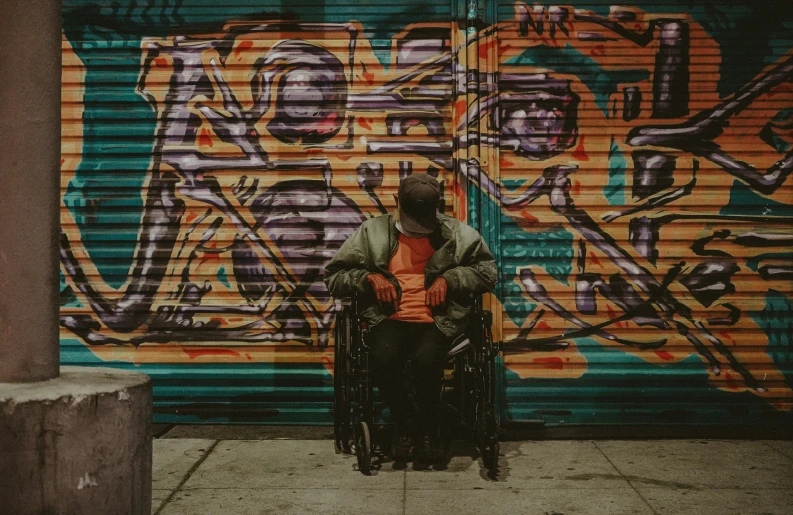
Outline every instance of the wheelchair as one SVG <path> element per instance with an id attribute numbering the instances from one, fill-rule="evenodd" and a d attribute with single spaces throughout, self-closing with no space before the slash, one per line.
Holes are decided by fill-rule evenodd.
<path id="1" fill-rule="evenodd" d="M 482 298 L 474 298 L 472 317 L 467 331 L 454 340 L 447 354 L 447 366 L 444 376 L 444 390 L 440 406 L 446 413 L 446 440 L 450 440 L 452 425 L 456 425 L 473 436 L 474 443 L 481 454 L 485 468 L 492 472 L 497 469 L 499 456 L 498 423 L 495 406 L 495 384 L 496 360 L 501 350 L 492 340 L 492 312 L 482 309 Z M 334 434 L 337 453 L 356 454 L 359 471 L 370 476 L 373 444 L 372 440 L 375 418 L 387 406 L 383 403 L 376 407 L 369 365 L 369 349 L 366 324 L 360 316 L 357 298 L 342 300 L 342 310 L 337 313 L 334 332 L 335 340 L 334 385 Z"/>

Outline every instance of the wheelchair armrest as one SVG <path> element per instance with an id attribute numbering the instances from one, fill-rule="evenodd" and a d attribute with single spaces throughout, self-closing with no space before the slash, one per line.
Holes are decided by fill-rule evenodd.
<path id="1" fill-rule="evenodd" d="M 359 301 L 358 295 L 354 295 L 350 297 L 337 298 L 336 300 L 339 301 L 342 307 L 342 311 L 345 311 L 344 307 L 349 310 L 352 315 L 356 315 L 358 312 L 358 299 Z"/>

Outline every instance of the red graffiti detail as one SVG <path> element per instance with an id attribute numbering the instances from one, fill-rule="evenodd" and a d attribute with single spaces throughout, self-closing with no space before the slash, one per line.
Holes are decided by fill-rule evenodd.
<path id="1" fill-rule="evenodd" d="M 557 357 L 550 357 L 546 358 L 534 358 L 533 361 L 539 364 L 543 365 L 543 367 L 553 370 L 562 370 L 564 367 L 564 365 L 561 358 Z"/>
<path id="2" fill-rule="evenodd" d="M 167 60 L 163 57 L 157 57 L 153 59 L 154 62 L 157 67 L 166 67 L 167 65 Z"/>
<path id="3" fill-rule="evenodd" d="M 573 158 L 580 161 L 588 161 L 589 159 L 588 155 L 585 149 L 584 144 L 585 136 L 581 135 L 579 140 L 579 144 L 573 154 Z"/>
<path id="4" fill-rule="evenodd" d="M 550 325 L 545 322 L 546 321 L 540 321 L 536 326 L 537 329 L 546 329 L 550 330 L 551 329 Z"/>
<path id="5" fill-rule="evenodd" d="M 590 259 L 593 263 L 594 264 L 602 268 L 602 265 L 594 253 L 595 252 L 590 251 L 589 255 L 590 257 Z"/>
<path id="6" fill-rule="evenodd" d="M 326 356 L 322 356 L 321 359 L 322 364 L 323 364 L 330 373 L 333 374 L 334 370 L 334 364 L 332 360 L 328 357 Z"/>
<path id="7" fill-rule="evenodd" d="M 200 266 L 204 264 L 209 261 L 217 261 L 221 260 L 219 254 L 209 253 L 211 254 L 204 254 L 204 257 L 199 261 L 199 265 L 197 266 Z"/>
<path id="8" fill-rule="evenodd" d="M 220 254 L 216 253 L 205 252 L 202 258 L 199 262 L 198 267 L 209 261 L 220 261 Z M 207 245 L 208 248 L 216 248 L 216 243 L 212 242 L 210 245 Z"/>
<path id="9" fill-rule="evenodd" d="M 237 57 L 239 56 L 241 52 L 252 47 L 253 45 L 253 41 L 247 40 L 245 40 L 240 43 L 235 50 L 234 54 L 236 58 Z"/>
<path id="10" fill-rule="evenodd" d="M 366 119 L 361 117 L 357 119 L 357 121 L 358 125 L 367 130 L 371 130 L 372 129 L 370 125 Z"/>
<path id="11" fill-rule="evenodd" d="M 571 193 L 574 195 L 579 195 L 580 193 L 580 183 L 577 181 L 573 181 L 573 184 L 571 189 Z"/>
<path id="12" fill-rule="evenodd" d="M 662 359 L 666 361 L 670 361 L 674 360 L 674 356 L 668 352 L 666 351 L 654 351 L 657 356 Z"/>
<path id="13" fill-rule="evenodd" d="M 202 128 L 200 132 L 199 138 L 199 145 L 204 146 L 213 147 L 213 143 L 208 129 Z"/>
<path id="14" fill-rule="evenodd" d="M 362 62 L 361 63 L 362 71 L 362 75 L 365 80 L 366 80 L 368 85 L 372 85 L 374 81 L 374 74 L 367 71 L 366 65 Z"/>
<path id="15" fill-rule="evenodd" d="M 606 307 L 609 318 L 613 320 L 619 316 L 607 303 Z M 623 323 L 621 322 L 616 322 L 614 325 L 617 327 L 623 327 Z"/>
<path id="16" fill-rule="evenodd" d="M 459 209 L 460 215 L 460 220 L 465 220 L 467 211 L 466 210 L 465 196 L 461 185 L 458 183 L 454 185 L 454 193 L 458 200 Z"/>
<path id="17" fill-rule="evenodd" d="M 214 317 L 210 318 L 210 321 L 218 323 L 220 327 L 229 325 L 228 324 L 228 323 L 224 318 L 218 317 Z"/>
<path id="18" fill-rule="evenodd" d="M 526 210 L 521 210 L 520 213 L 521 217 L 525 220 L 532 223 L 537 223 L 539 220 L 534 216 Z"/>
<path id="19" fill-rule="evenodd" d="M 459 100 L 455 105 L 455 115 L 457 119 L 459 119 L 463 117 L 467 111 L 467 103 L 463 100 Z"/>
<path id="20" fill-rule="evenodd" d="M 590 52 L 591 55 L 596 56 L 601 56 L 605 55 L 605 49 L 604 45 L 596 45 Z"/>
<path id="21" fill-rule="evenodd" d="M 479 49 L 479 55 L 480 59 L 486 59 L 490 50 L 496 45 L 496 41 L 492 41 L 480 46 Z"/>
<path id="22" fill-rule="evenodd" d="M 224 348 L 219 348 L 197 347 L 192 348 L 188 347 L 183 347 L 184 352 L 188 355 L 189 359 L 194 359 L 197 357 L 208 355 L 215 356 L 229 356 L 240 357 L 239 353 L 230 349 Z"/>

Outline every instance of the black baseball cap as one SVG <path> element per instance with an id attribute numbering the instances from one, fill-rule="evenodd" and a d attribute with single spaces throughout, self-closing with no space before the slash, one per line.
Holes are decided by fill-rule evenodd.
<path id="1" fill-rule="evenodd" d="M 433 176 L 423 173 L 414 173 L 401 180 L 398 191 L 399 207 L 399 218 L 401 226 L 408 232 L 419 234 L 429 234 L 433 232 L 437 223 L 437 210 L 440 198 L 440 184 Z"/>

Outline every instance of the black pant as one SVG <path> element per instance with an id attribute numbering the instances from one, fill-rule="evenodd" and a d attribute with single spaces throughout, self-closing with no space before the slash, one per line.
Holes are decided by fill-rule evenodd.
<path id="1" fill-rule="evenodd" d="M 370 356 L 370 365 L 374 382 L 379 388 L 384 400 L 389 405 L 394 422 L 401 422 L 410 417 L 411 411 L 405 385 L 405 365 L 407 358 L 411 359 L 411 375 L 414 381 L 418 409 L 417 418 L 420 430 L 431 431 L 437 426 L 437 408 L 441 393 L 443 371 L 450 342 L 434 323 L 412 323 L 387 319 L 372 327 L 369 334 Z"/>

